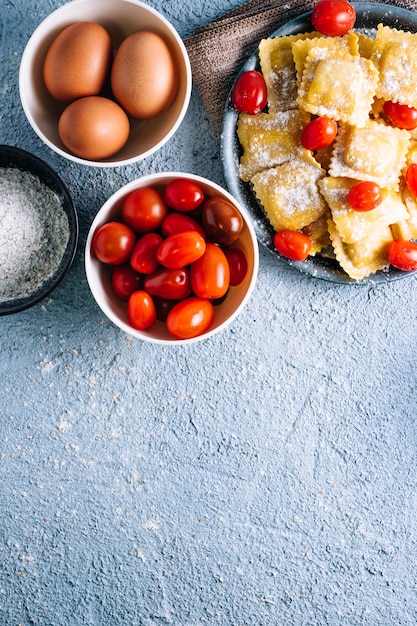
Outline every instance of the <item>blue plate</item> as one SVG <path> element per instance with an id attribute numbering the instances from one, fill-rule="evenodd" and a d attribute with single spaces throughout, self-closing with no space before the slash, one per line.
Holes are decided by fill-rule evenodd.
<path id="1" fill-rule="evenodd" d="M 241 150 L 236 131 L 238 115 L 231 102 L 232 86 L 225 107 L 221 138 L 221 155 L 225 179 L 230 192 L 249 212 L 259 242 L 273 254 L 299 270 L 314 277 L 338 283 L 371 284 L 392 281 L 410 276 L 416 272 L 403 272 L 392 267 L 378 272 L 359 281 L 353 280 L 343 271 L 335 260 L 318 255 L 301 262 L 294 262 L 280 255 L 273 246 L 273 238 L 274 232 L 262 208 L 248 184 L 239 179 L 238 172 Z M 417 32 L 417 14 L 408 10 L 385 4 L 369 2 L 352 3 L 356 12 L 355 29 L 372 35 L 379 23 L 405 31 Z M 290 21 L 272 33 L 271 37 L 291 35 L 312 30 L 311 19 L 311 10 Z M 257 49 L 247 60 L 236 77 L 245 71 L 260 68 Z"/>

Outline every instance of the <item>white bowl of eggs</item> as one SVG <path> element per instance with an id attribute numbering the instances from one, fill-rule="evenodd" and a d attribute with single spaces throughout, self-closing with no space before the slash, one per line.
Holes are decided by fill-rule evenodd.
<path id="1" fill-rule="evenodd" d="M 190 62 L 182 39 L 167 19 L 154 9 L 137 0 L 73 0 L 51 13 L 38 27 L 29 39 L 21 59 L 19 85 L 21 102 L 29 123 L 41 139 L 52 149 L 63 157 L 82 164 L 99 167 L 111 167 L 125 165 L 145 158 L 163 146 L 173 135 L 183 120 L 189 104 L 192 82 Z"/>

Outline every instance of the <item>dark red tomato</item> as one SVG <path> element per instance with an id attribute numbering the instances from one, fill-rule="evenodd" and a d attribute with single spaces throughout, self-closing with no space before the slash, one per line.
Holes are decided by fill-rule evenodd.
<path id="1" fill-rule="evenodd" d="M 311 249 L 311 239 L 305 234 L 299 231 L 289 230 L 282 230 L 274 234 L 274 245 L 278 252 L 288 258 L 297 261 L 302 261 L 306 259 Z"/>
<path id="2" fill-rule="evenodd" d="M 401 129 L 412 130 L 417 127 L 417 109 L 411 106 L 391 102 L 393 101 L 386 101 L 383 106 L 384 112 L 393 125 Z"/>
<path id="3" fill-rule="evenodd" d="M 239 211 L 227 200 L 218 197 L 214 197 L 207 200 L 202 206 L 201 211 L 202 224 L 207 236 L 216 243 L 224 245 L 230 245 L 238 239 L 242 233 L 244 224 L 243 219 Z"/>
<path id="4" fill-rule="evenodd" d="M 151 187 L 143 187 L 132 191 L 125 199 L 122 205 L 122 217 L 124 222 L 137 232 L 142 233 L 158 230 L 167 214 L 168 214 L 168 208 L 161 194 L 155 189 Z"/>
<path id="5" fill-rule="evenodd" d="M 411 241 L 399 240 L 394 240 L 388 245 L 387 252 L 387 259 L 391 265 L 403 271 L 417 271 L 417 244 Z"/>
<path id="6" fill-rule="evenodd" d="M 352 209 L 361 212 L 371 211 L 381 204 L 382 198 L 381 189 L 377 183 L 369 181 L 362 181 L 352 186 L 348 193 L 348 202 Z"/>
<path id="7" fill-rule="evenodd" d="M 112 288 L 116 295 L 123 300 L 127 301 L 133 292 L 141 289 L 142 283 L 142 277 L 136 272 L 135 272 L 128 262 L 114 267 L 112 274 Z"/>
<path id="8" fill-rule="evenodd" d="M 171 300 L 157 297 L 153 295 L 153 300 L 156 308 L 157 318 L 159 321 L 166 322 L 167 317 L 169 312 L 177 302 L 177 300 Z"/>
<path id="9" fill-rule="evenodd" d="M 176 338 L 181 339 L 187 339 L 199 336 L 208 331 L 214 319 L 214 309 L 212 303 L 206 299 L 195 297 L 190 297 L 179 302 L 172 308 L 168 314 L 166 321 L 167 328 L 170 334 Z"/>
<path id="10" fill-rule="evenodd" d="M 150 274 L 156 271 L 160 265 L 157 259 L 157 252 L 163 240 L 163 239 L 158 233 L 150 232 L 142 235 L 137 242 L 132 252 L 130 259 L 130 264 L 134 270 L 142 274 Z"/>
<path id="11" fill-rule="evenodd" d="M 172 300 L 179 300 L 188 297 L 191 293 L 191 289 L 190 274 L 188 268 L 171 269 L 167 268 L 162 268 L 145 278 L 144 283 L 144 288 L 150 295 Z"/>
<path id="12" fill-rule="evenodd" d="M 185 267 L 198 259 L 204 254 L 206 247 L 206 242 L 197 231 L 193 230 L 173 234 L 163 240 L 158 249 L 157 254 L 157 259 L 159 263 L 165 267 L 174 269 Z"/>
<path id="13" fill-rule="evenodd" d="M 156 315 L 156 308 L 150 295 L 146 291 L 140 290 L 132 293 L 128 301 L 127 313 L 129 322 L 132 327 L 138 330 L 144 330 L 153 325 L 157 318 Z"/>
<path id="14" fill-rule="evenodd" d="M 186 231 L 195 230 L 205 239 L 205 232 L 201 225 L 193 218 L 186 214 L 182 213 L 176 213 L 172 212 L 167 215 L 161 226 L 161 231 L 164 237 L 177 233 Z"/>
<path id="15" fill-rule="evenodd" d="M 313 151 L 317 151 L 330 145 L 335 139 L 337 132 L 337 124 L 333 119 L 325 117 L 319 117 L 314 119 L 304 127 L 301 137 L 301 141 L 304 148 Z"/>
<path id="16" fill-rule="evenodd" d="M 200 206 L 204 199 L 204 193 L 199 184 L 191 180 L 181 178 L 177 178 L 172 181 L 165 187 L 164 198 L 169 207 L 178 211 L 185 212 L 194 210 Z"/>
<path id="17" fill-rule="evenodd" d="M 248 268 L 248 264 L 246 256 L 243 250 L 239 248 L 227 248 L 225 251 L 225 255 L 229 264 L 230 274 L 230 285 L 235 286 L 239 285 L 244 279 L 247 273 Z"/>
<path id="18" fill-rule="evenodd" d="M 250 70 L 242 73 L 237 79 L 232 92 L 232 102 L 237 111 L 253 115 L 259 114 L 265 107 L 267 103 L 267 87 L 263 74 L 255 70 Z"/>
<path id="19" fill-rule="evenodd" d="M 228 262 L 224 252 L 219 246 L 211 243 L 207 243 L 205 252 L 202 256 L 190 265 L 190 277 L 192 290 L 197 297 L 211 299 L 216 299 L 221 297 L 227 292 L 230 282 L 230 270 Z"/>
<path id="20" fill-rule="evenodd" d="M 356 18 L 356 13 L 354 7 L 345 0 L 320 0 L 315 6 L 312 11 L 311 21 L 314 29 L 327 36 L 336 36 L 343 35 L 353 28 Z"/>
<path id="21" fill-rule="evenodd" d="M 136 241 L 136 235 L 130 227 L 123 223 L 114 221 L 105 224 L 98 228 L 93 237 L 92 246 L 94 252 L 98 259 L 104 263 L 111 265 L 117 265 L 125 263 L 129 258 Z"/>
<path id="22" fill-rule="evenodd" d="M 407 168 L 405 177 L 407 186 L 411 194 L 415 197 L 417 197 L 417 164 L 412 163 Z"/>

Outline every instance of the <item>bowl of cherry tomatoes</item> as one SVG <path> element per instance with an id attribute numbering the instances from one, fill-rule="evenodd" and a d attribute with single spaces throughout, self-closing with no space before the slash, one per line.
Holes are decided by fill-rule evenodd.
<path id="1" fill-rule="evenodd" d="M 188 173 L 172 172 L 147 175 L 127 184 L 110 197 L 97 214 L 91 225 L 86 242 L 85 267 L 89 287 L 96 302 L 108 319 L 129 335 L 150 342 L 168 345 L 190 343 L 208 338 L 228 326 L 246 305 L 253 291 L 258 273 L 259 255 L 256 235 L 246 210 L 223 188 L 210 180 Z"/>

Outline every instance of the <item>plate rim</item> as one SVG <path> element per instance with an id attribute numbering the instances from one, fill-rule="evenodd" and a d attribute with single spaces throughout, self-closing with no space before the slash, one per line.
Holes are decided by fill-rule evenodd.
<path id="1" fill-rule="evenodd" d="M 236 166 L 237 160 L 237 154 L 240 148 L 236 133 L 236 126 L 238 114 L 231 101 L 231 97 L 234 86 L 239 76 L 245 71 L 256 68 L 259 62 L 258 55 L 258 47 L 256 47 L 243 62 L 240 68 L 234 75 L 226 100 L 223 112 L 220 140 L 220 154 L 224 176 L 228 190 L 247 210 L 251 218 L 257 237 L 258 243 L 275 258 L 311 277 L 335 283 L 351 285 L 375 285 L 392 282 L 409 277 L 417 273 L 417 271 L 404 272 L 395 268 L 383 269 L 360 280 L 356 280 L 350 277 L 340 267 L 331 267 L 321 256 L 319 264 L 316 257 L 309 257 L 304 261 L 294 261 L 285 257 L 278 252 L 261 237 L 261 229 L 265 229 L 270 239 L 273 228 L 267 221 L 262 208 L 254 197 L 250 195 L 249 185 L 239 179 Z M 406 30 L 405 26 L 413 25 L 411 32 L 417 32 L 417 13 L 405 8 L 384 3 L 364 1 L 351 3 L 361 21 L 365 18 L 370 19 L 373 24 L 370 28 L 375 28 L 375 21 L 383 21 L 382 16 L 386 19 L 388 15 L 397 26 Z M 267 37 L 274 37 L 298 33 L 306 30 L 306 24 L 308 29 L 312 30 L 311 19 L 312 9 L 301 13 L 272 31 Z M 257 203 L 258 215 L 252 206 L 253 202 Z M 366 28 L 366 26 L 359 26 L 357 30 Z"/>

